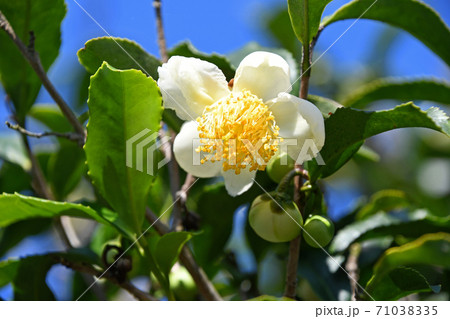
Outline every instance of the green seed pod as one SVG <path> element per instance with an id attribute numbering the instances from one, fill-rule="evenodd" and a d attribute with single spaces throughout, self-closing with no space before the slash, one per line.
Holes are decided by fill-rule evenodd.
<path id="1" fill-rule="evenodd" d="M 291 240 L 300 235 L 303 224 L 303 219 L 299 210 L 295 203 L 291 201 L 279 200 L 277 204 L 268 194 L 258 196 L 253 202 L 249 214 L 249 221 L 252 228 L 259 236 L 268 241 L 273 242 L 286 242 Z M 274 193 L 271 197 L 275 197 Z"/>
<path id="2" fill-rule="evenodd" d="M 278 154 L 272 157 L 269 161 L 266 168 L 267 172 L 269 176 L 274 182 L 279 183 L 285 175 L 289 172 L 294 169 L 295 161 L 285 153 L 281 153 L 283 154 Z"/>
<path id="3" fill-rule="evenodd" d="M 334 224 L 328 219 L 322 216 L 318 215 L 314 215 L 306 220 L 304 227 L 303 237 L 306 242 L 312 247 L 317 248 L 323 247 L 329 244 L 332 239 L 334 235 Z"/>

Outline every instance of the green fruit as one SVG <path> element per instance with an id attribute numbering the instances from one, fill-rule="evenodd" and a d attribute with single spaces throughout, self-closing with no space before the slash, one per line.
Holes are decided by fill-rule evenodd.
<path id="1" fill-rule="evenodd" d="M 317 248 L 323 247 L 330 243 L 334 235 L 334 224 L 328 219 L 322 216 L 318 215 L 314 215 L 306 220 L 304 227 L 303 237 L 306 242 L 312 247 Z"/>
<path id="2" fill-rule="evenodd" d="M 301 226 L 303 226 L 303 218 L 296 204 L 292 201 L 280 200 L 276 202 L 272 199 L 275 195 L 270 196 L 266 194 L 258 196 L 253 202 L 249 214 L 249 222 L 254 231 L 262 238 L 271 242 L 287 242 L 299 236 L 301 232 Z"/>
<path id="3" fill-rule="evenodd" d="M 283 154 L 278 154 L 274 156 L 270 159 L 266 168 L 267 172 L 269 176 L 274 182 L 279 183 L 285 175 L 289 172 L 294 169 L 295 161 L 285 153 L 281 153 Z"/>

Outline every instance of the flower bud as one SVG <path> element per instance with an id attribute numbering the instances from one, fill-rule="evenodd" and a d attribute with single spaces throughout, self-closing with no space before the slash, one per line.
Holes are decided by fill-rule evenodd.
<path id="1" fill-rule="evenodd" d="M 279 183 L 285 175 L 289 172 L 294 169 L 295 161 L 286 153 L 282 153 L 274 156 L 270 159 L 267 165 L 266 169 L 269 176 L 274 182 Z"/>
<path id="2" fill-rule="evenodd" d="M 314 248 L 318 248 L 323 247 L 329 244 L 332 239 L 334 235 L 334 224 L 328 219 L 322 216 L 318 215 L 314 215 L 306 220 L 304 227 L 303 237 L 307 244 Z"/>
<path id="3" fill-rule="evenodd" d="M 276 201 L 272 199 L 275 195 L 271 196 L 265 194 L 258 196 L 253 202 L 249 214 L 249 221 L 252 228 L 259 236 L 268 241 L 273 242 L 286 242 L 291 240 L 300 235 L 303 221 L 300 211 L 294 202 L 285 200 Z"/>

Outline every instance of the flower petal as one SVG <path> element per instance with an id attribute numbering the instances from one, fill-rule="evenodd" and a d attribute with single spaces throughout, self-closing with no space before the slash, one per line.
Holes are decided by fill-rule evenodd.
<path id="1" fill-rule="evenodd" d="M 198 124 L 194 121 L 189 121 L 184 123 L 174 141 L 173 150 L 175 158 L 179 165 L 187 172 L 195 176 L 205 178 L 217 176 L 222 168 L 221 162 L 216 162 L 212 163 L 208 161 L 203 164 L 200 163 L 200 157 L 201 155 L 194 150 L 200 145 L 199 133 L 197 130 Z"/>
<path id="2" fill-rule="evenodd" d="M 243 193 L 249 189 L 252 185 L 254 181 L 256 174 L 256 170 L 251 172 L 247 169 L 242 169 L 240 174 L 235 174 L 235 171 L 230 169 L 221 173 L 224 176 L 225 186 L 229 194 L 234 197 L 239 195 Z"/>
<path id="3" fill-rule="evenodd" d="M 216 65 L 199 59 L 174 56 L 169 59 L 169 61 L 158 68 L 159 79 L 158 84 L 161 90 L 165 107 L 175 110 L 178 117 L 184 120 L 194 120 L 201 115 L 205 107 L 212 104 L 230 93 L 226 79 L 222 72 Z"/>
<path id="4" fill-rule="evenodd" d="M 282 145 L 287 145 L 287 153 L 299 164 L 311 159 L 311 152 L 314 158 L 324 145 L 325 137 L 324 119 L 321 113 L 317 107 L 309 101 L 299 98 L 287 93 L 281 93 L 278 97 L 266 103 L 275 117 L 275 122 L 280 128 L 279 135 L 285 139 Z M 296 146 L 291 144 L 296 142 Z M 294 141 L 289 139 L 297 139 Z"/>
<path id="5" fill-rule="evenodd" d="M 253 94 L 265 101 L 276 98 L 279 93 L 289 91 L 291 86 L 290 82 L 289 67 L 288 63 L 280 56 L 276 54 L 262 51 L 258 51 L 250 54 L 242 60 L 236 72 L 234 82 L 233 91 L 241 92 L 244 89 L 248 90 Z"/>

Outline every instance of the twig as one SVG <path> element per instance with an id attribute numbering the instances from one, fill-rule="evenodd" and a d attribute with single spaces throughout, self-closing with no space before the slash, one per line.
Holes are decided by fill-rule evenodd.
<path id="1" fill-rule="evenodd" d="M 346 263 L 345 268 L 348 274 L 352 292 L 352 301 L 360 300 L 359 295 L 359 289 L 358 284 L 359 276 L 358 259 L 361 251 L 361 247 L 359 243 L 355 243 L 350 246 L 349 255 Z"/>
<path id="2" fill-rule="evenodd" d="M 22 136 L 26 150 L 31 162 L 32 186 L 36 193 L 39 197 L 44 198 L 51 200 L 54 200 L 54 196 L 46 182 L 45 178 L 38 162 L 35 156 L 32 152 L 27 136 L 23 135 Z"/>
<path id="3" fill-rule="evenodd" d="M 0 10 L 0 28 L 4 30 L 13 41 L 26 60 L 27 60 L 37 75 L 48 92 L 57 104 L 64 115 L 68 120 L 78 134 L 83 137 L 82 140 L 79 140 L 80 145 L 84 144 L 85 136 L 85 130 L 66 102 L 58 92 L 49 79 L 44 68 L 43 67 L 38 52 L 34 48 L 34 34 L 31 35 L 31 39 L 29 47 L 26 46 L 15 33 L 8 21 Z"/>
<path id="4" fill-rule="evenodd" d="M 184 246 L 180 254 L 179 258 L 181 262 L 186 268 L 191 275 L 193 279 L 196 284 L 201 295 L 207 300 L 214 301 L 218 301 L 223 300 L 213 285 L 210 281 L 202 268 L 198 266 L 191 252 L 188 247 Z M 155 214 L 151 210 L 147 208 L 146 213 L 146 217 L 149 222 L 154 225 L 155 230 L 161 235 L 167 234 L 170 230 L 168 226 L 161 222 Z"/>
<path id="5" fill-rule="evenodd" d="M 286 285 L 285 289 L 284 296 L 295 300 L 297 283 L 298 262 L 301 242 L 301 235 L 300 235 L 294 239 L 290 243 L 289 250 L 289 254 L 287 266 L 286 281 Z"/>
<path id="6" fill-rule="evenodd" d="M 132 283 L 127 280 L 120 282 L 109 272 L 104 273 L 96 269 L 92 266 L 87 264 L 75 263 L 68 261 L 63 258 L 59 257 L 55 257 L 59 263 L 73 270 L 93 276 L 98 278 L 100 277 L 106 279 L 115 284 L 119 286 L 130 293 L 137 299 L 143 301 L 157 301 L 156 298 L 137 288 Z"/>
<path id="7" fill-rule="evenodd" d="M 165 36 L 162 17 L 161 8 L 162 7 L 161 0 L 154 0 L 153 5 L 155 9 L 156 19 L 157 28 L 158 40 L 158 44 L 161 58 L 163 62 L 167 62 L 169 57 L 168 56 L 168 55 Z"/>
<path id="8" fill-rule="evenodd" d="M 8 128 L 15 130 L 25 135 L 36 138 L 40 138 L 50 136 L 54 136 L 58 137 L 65 138 L 72 141 L 81 141 L 79 140 L 84 138 L 83 137 L 76 133 L 70 132 L 66 133 L 54 132 L 46 132 L 38 133 L 29 131 L 22 127 L 18 124 L 13 124 L 7 121 L 4 123 L 6 124 Z"/>
<path id="9" fill-rule="evenodd" d="M 286 278 L 286 286 L 284 296 L 294 299 L 296 295 L 297 279 L 297 272 L 301 242 L 301 236 L 299 236 L 291 241 L 290 245 Z M 299 97 L 303 99 L 307 99 L 309 86 L 309 82 L 311 71 L 311 58 L 313 45 L 303 44 L 302 49 L 303 52 L 302 57 L 302 73 Z M 302 176 L 296 176 L 294 179 L 295 191 L 294 196 L 294 200 L 303 216 L 304 217 L 308 215 L 305 212 L 305 204 L 304 195 L 301 191 L 303 184 Z M 308 1 L 304 1 L 305 16 L 308 17 Z M 302 166 L 296 163 L 295 168 L 297 170 L 303 170 Z M 308 19 L 306 19 L 304 23 L 308 24 Z M 318 40 L 314 39 L 314 44 Z"/>
<path id="10" fill-rule="evenodd" d="M 196 179 L 194 176 L 188 173 L 186 177 L 185 181 L 178 192 L 176 192 L 176 198 L 180 198 L 179 199 L 176 206 L 178 206 L 176 210 L 174 210 L 172 222 L 172 230 L 179 231 L 183 230 L 183 217 L 187 216 L 189 212 L 186 205 L 187 199 L 188 191 Z M 178 170 L 177 164 L 176 166 L 177 170 Z"/>

